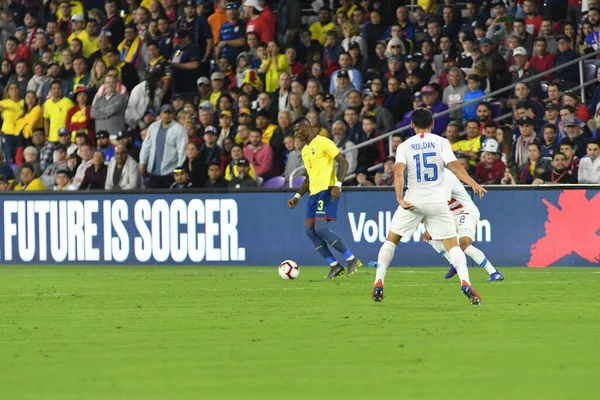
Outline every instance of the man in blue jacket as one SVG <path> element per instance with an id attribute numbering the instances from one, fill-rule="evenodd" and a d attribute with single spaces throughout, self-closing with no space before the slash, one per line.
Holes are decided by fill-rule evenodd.
<path id="1" fill-rule="evenodd" d="M 435 115 L 448 110 L 448 106 L 444 103 L 439 100 L 438 93 L 432 85 L 427 85 L 421 88 L 421 92 L 423 99 L 423 103 L 425 107 L 431 111 L 434 116 L 434 125 L 432 129 L 432 133 L 440 135 L 445 131 L 449 123 L 450 119 L 449 113 L 438 117 Z"/>
<path id="2" fill-rule="evenodd" d="M 570 39 L 563 35 L 557 38 L 558 48 L 558 53 L 555 59 L 555 68 L 570 61 L 574 60 L 580 56 L 571 48 Z M 553 79 L 558 79 L 565 84 L 560 87 L 569 88 L 579 85 L 579 70 L 575 64 L 574 66 L 564 68 L 553 73 Z"/>

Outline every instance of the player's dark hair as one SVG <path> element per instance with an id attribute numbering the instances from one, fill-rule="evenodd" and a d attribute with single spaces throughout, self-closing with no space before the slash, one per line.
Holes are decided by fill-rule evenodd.
<path id="1" fill-rule="evenodd" d="M 555 152 L 557 153 L 554 153 L 552 157 L 552 161 L 554 161 L 557 156 L 561 156 L 565 157 L 566 160 L 566 155 L 560 152 Z"/>
<path id="2" fill-rule="evenodd" d="M 310 122 L 306 116 L 297 116 L 292 122 L 292 126 L 294 126 L 301 123 L 308 123 L 310 126 Z"/>
<path id="3" fill-rule="evenodd" d="M 431 111 L 425 108 L 417 108 L 413 113 L 411 119 L 413 124 L 415 128 L 422 129 L 426 129 L 430 128 L 433 124 L 433 117 Z"/>

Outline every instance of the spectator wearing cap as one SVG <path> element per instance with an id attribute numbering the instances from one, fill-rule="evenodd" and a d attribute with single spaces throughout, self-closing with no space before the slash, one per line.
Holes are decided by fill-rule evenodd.
<path id="1" fill-rule="evenodd" d="M 128 190 L 143 189 L 143 181 L 139 166 L 135 159 L 129 154 L 126 146 L 120 143 L 115 149 L 114 156 L 108 164 L 104 189 L 109 190 Z"/>
<path id="2" fill-rule="evenodd" d="M 507 82 L 507 66 L 506 61 L 498 51 L 493 48 L 491 40 L 487 38 L 480 39 L 481 56 L 476 61 L 483 60 L 491 67 L 491 78 L 500 85 L 502 85 Z"/>
<path id="3" fill-rule="evenodd" d="M 58 145 L 55 149 L 53 154 L 54 162 L 45 168 L 40 178 L 42 182 L 46 188 L 52 188 L 56 183 L 56 178 L 58 171 L 67 170 L 67 157 L 66 148 L 62 145 Z M 70 136 L 70 132 L 66 131 L 63 133 L 68 137 Z"/>
<path id="4" fill-rule="evenodd" d="M 177 32 L 174 40 L 175 46 L 173 54 L 170 61 L 170 65 L 172 69 L 171 86 L 172 91 L 177 94 L 181 94 L 185 100 L 193 100 L 197 92 L 189 82 L 196 82 L 199 77 L 199 70 L 201 57 L 197 44 L 190 42 L 189 33 L 183 29 Z"/>
<path id="5" fill-rule="evenodd" d="M 193 183 L 189 179 L 189 174 L 186 170 L 181 167 L 174 168 L 173 175 L 174 181 L 170 188 L 172 190 L 180 190 L 193 188 Z"/>
<path id="6" fill-rule="evenodd" d="M 330 93 L 326 93 L 323 97 L 323 106 L 324 110 L 320 114 L 320 120 L 321 124 L 327 131 L 331 131 L 332 126 L 333 122 L 338 120 L 342 120 L 344 116 L 344 110 L 340 108 L 336 105 L 335 97 Z"/>
<path id="7" fill-rule="evenodd" d="M 68 98 L 63 96 L 63 89 L 61 81 L 56 80 L 51 83 L 50 92 L 51 97 L 44 102 L 44 115 L 44 126 L 45 132 L 49 141 L 54 143 L 58 141 L 58 130 L 62 127 L 66 127 L 68 111 L 73 107 L 73 102 Z"/>
<path id="8" fill-rule="evenodd" d="M 177 30 L 186 30 L 189 34 L 191 42 L 197 44 L 199 52 L 201 56 L 200 63 L 200 76 L 208 76 L 210 67 L 209 63 L 209 59 L 212 53 L 213 47 L 213 34 L 209 23 L 207 19 L 196 14 L 196 0 L 186 0 L 184 3 L 184 15 L 179 20 Z"/>
<path id="9" fill-rule="evenodd" d="M 263 179 L 267 179 L 273 175 L 273 151 L 269 145 L 264 143 L 260 129 L 251 130 L 249 144 L 244 149 L 244 156 L 255 168 L 257 176 Z M 276 176 L 281 172 L 277 171 Z"/>
<path id="10" fill-rule="evenodd" d="M 227 182 L 238 175 L 237 162 L 242 158 L 244 158 L 244 147 L 239 144 L 234 144 L 231 149 L 231 158 L 229 162 L 224 171 L 225 175 L 224 176 Z M 249 174 L 251 178 L 256 179 L 256 172 L 254 167 L 251 163 L 249 169 Z"/>
<path id="11" fill-rule="evenodd" d="M 143 143 L 140 154 L 140 170 L 143 175 L 149 174 L 149 182 L 148 187 L 155 188 L 169 188 L 172 183 L 172 172 L 176 166 L 181 165 L 185 159 L 185 148 L 188 142 L 186 132 L 184 127 L 174 120 L 175 110 L 171 104 L 166 104 L 161 107 L 160 120 L 153 123 L 149 126 L 146 138 Z"/>
<path id="12" fill-rule="evenodd" d="M 477 118 L 476 110 L 479 103 L 483 101 L 485 96 L 485 92 L 480 88 L 480 83 L 481 81 L 478 75 L 472 74 L 467 77 L 467 83 L 468 91 L 466 91 L 463 97 L 463 104 L 469 103 L 474 100 L 478 100 L 478 102 L 465 106 L 462 111 L 463 120 L 472 120 Z"/>
<path id="13" fill-rule="evenodd" d="M 552 170 L 551 162 L 541 157 L 541 149 L 539 143 L 530 143 L 528 146 L 528 155 L 525 164 L 521 166 L 521 170 L 519 183 L 524 184 L 531 184 L 537 178 L 546 174 Z"/>
<path id="14" fill-rule="evenodd" d="M 200 149 L 201 153 L 201 158 L 206 165 L 208 165 L 212 162 L 220 159 L 221 155 L 221 148 L 217 145 L 218 133 L 216 128 L 212 126 L 207 126 L 204 130 L 203 140 L 204 142 Z"/>
<path id="15" fill-rule="evenodd" d="M 275 134 L 277 129 L 277 125 L 271 123 L 270 113 L 263 109 L 261 109 L 256 112 L 255 116 L 256 120 L 256 128 L 261 132 L 262 136 L 263 143 L 280 148 L 282 144 L 278 143 L 283 141 L 283 137 Z"/>
<path id="16" fill-rule="evenodd" d="M 518 47 L 513 51 L 513 55 L 515 62 L 515 66 L 511 67 L 512 71 L 512 77 L 511 79 L 513 84 L 534 76 L 540 72 L 529 62 L 528 54 L 526 50 L 522 47 Z M 527 84 L 530 89 L 531 93 L 536 93 L 539 91 L 540 83 L 538 79 L 531 81 L 527 82 Z"/>
<path id="17" fill-rule="evenodd" d="M 263 6 L 259 0 L 246 0 L 244 3 L 244 8 L 246 11 L 247 22 L 246 27 L 246 34 L 252 32 L 256 32 L 263 42 L 267 43 L 275 39 L 275 29 L 268 24 L 269 19 L 264 17 L 263 13 L 266 13 Z"/>
<path id="18" fill-rule="evenodd" d="M 539 139 L 535 136 L 534 127 L 534 122 L 532 118 L 526 115 L 519 118 L 517 122 L 520 135 L 513 145 L 513 148 L 511 152 L 511 161 L 517 164 L 520 168 L 528 162 L 528 146 L 531 144 L 537 144 L 539 148 L 540 143 Z M 540 159 L 541 157 L 541 150 L 540 152 Z"/>
<path id="19" fill-rule="evenodd" d="M 118 131 L 116 135 L 116 140 L 119 146 L 125 146 L 127 151 L 128 156 L 137 162 L 139 162 L 140 148 L 134 143 L 133 138 L 133 130 L 130 128 Z M 115 147 L 115 155 L 117 149 Z"/>
<path id="20" fill-rule="evenodd" d="M 229 181 L 228 187 L 234 189 L 246 188 L 257 187 L 257 182 L 249 175 L 249 171 L 250 163 L 246 158 L 242 158 L 237 161 L 237 166 L 238 174 Z"/>
<path id="21" fill-rule="evenodd" d="M 16 186 L 15 184 L 14 191 L 36 191 L 47 190 L 40 178 L 36 177 L 34 167 L 28 163 L 24 163 L 21 167 L 21 172 L 20 176 L 21 180 Z"/>
<path id="22" fill-rule="evenodd" d="M 336 89 L 332 92 L 334 97 L 336 106 L 341 109 L 347 108 L 349 105 L 348 99 L 349 95 L 355 88 L 351 85 L 349 74 L 344 70 L 340 70 L 336 75 L 335 80 L 337 81 L 337 85 Z"/>
<path id="23" fill-rule="evenodd" d="M 555 60 L 554 66 L 557 67 L 574 60 L 578 58 L 579 56 L 576 51 L 572 49 L 570 39 L 564 35 L 557 38 L 558 50 Z M 552 74 L 553 79 L 558 79 L 561 83 L 561 87 L 566 88 L 575 86 L 579 84 L 579 72 L 578 68 L 572 68 L 563 68 L 556 71 Z"/>
<path id="24" fill-rule="evenodd" d="M 449 116 L 452 121 L 462 121 L 462 110 L 455 108 L 464 103 L 464 97 L 468 89 L 467 85 L 464 82 L 462 71 L 458 68 L 454 67 L 448 71 L 448 86 L 443 91 L 442 100 L 451 110 Z"/>
<path id="25" fill-rule="evenodd" d="M 499 184 L 504 174 L 505 165 L 500 158 L 500 149 L 498 143 L 495 139 L 487 139 L 483 146 L 483 160 L 476 165 L 476 178 L 479 183 L 484 184 Z"/>
<path id="26" fill-rule="evenodd" d="M 220 131 L 219 136 L 217 140 L 217 145 L 222 148 L 223 146 L 223 140 L 227 137 L 233 139 L 235 136 L 235 129 L 233 123 L 232 114 L 231 110 L 224 110 L 219 113 L 219 125 Z"/>
<path id="27" fill-rule="evenodd" d="M 71 18 L 72 29 L 72 33 L 68 36 L 67 40 L 69 44 L 75 39 L 79 39 L 83 43 L 87 36 L 87 31 L 84 29 L 85 25 L 85 20 L 82 14 L 75 13 Z"/>
<path id="28" fill-rule="evenodd" d="M 438 93 L 432 85 L 427 85 L 421 88 L 421 92 L 423 99 L 423 103 L 426 108 L 431 111 L 434 116 L 438 114 L 442 113 L 448 110 L 448 106 L 442 102 L 438 98 Z M 434 118 L 434 125 L 432 129 L 432 133 L 440 135 L 445 131 L 447 126 L 450 121 L 449 115 L 448 113 Z"/>
<path id="29" fill-rule="evenodd" d="M 215 110 L 218 108 L 218 103 L 222 95 L 227 93 L 224 82 L 224 74 L 221 72 L 213 72 L 211 76 L 211 86 L 212 90 L 210 96 L 210 102 Z"/>
<path id="30" fill-rule="evenodd" d="M 103 153 L 106 165 L 108 164 L 114 155 L 114 147 L 111 142 L 109 132 L 101 130 L 96 133 L 97 150 Z"/>
<path id="31" fill-rule="evenodd" d="M 348 53 L 344 52 L 339 55 L 338 62 L 341 68 L 340 70 L 336 71 L 332 74 L 330 83 L 329 90 L 333 93 L 338 90 L 340 85 L 340 81 L 338 77 L 341 74 L 349 80 L 356 90 L 362 90 L 363 81 L 362 74 L 357 70 L 352 68 L 352 58 Z"/>
<path id="32" fill-rule="evenodd" d="M 335 25 L 331 17 L 331 10 L 326 6 L 322 6 L 318 12 L 318 20 L 310 25 L 309 29 L 312 39 L 318 41 L 321 45 L 325 45 L 326 33 L 335 27 Z"/>
<path id="33" fill-rule="evenodd" d="M 90 143 L 95 144 L 95 131 L 94 127 L 95 123 L 91 116 L 91 106 L 88 105 L 88 94 L 85 86 L 79 86 L 74 89 L 74 96 L 76 104 L 68 110 L 66 121 L 66 127 L 72 134 L 71 139 L 74 139 L 77 131 L 82 130 L 86 133 Z"/>
<path id="34" fill-rule="evenodd" d="M 134 87 L 128 100 L 125 117 L 125 121 L 130 127 L 137 128 L 140 124 L 145 113 L 149 109 L 157 110 L 161 107 L 164 96 L 168 87 L 168 82 L 165 81 L 159 71 L 154 71 L 143 81 Z"/>
<path id="35" fill-rule="evenodd" d="M 65 158 L 71 153 L 75 151 L 78 147 L 71 141 L 72 135 L 71 131 L 68 128 L 64 127 L 59 129 L 58 136 L 58 146 L 62 146 L 66 149 L 66 154 Z"/>
<path id="36" fill-rule="evenodd" d="M 587 144 L 587 156 L 582 158 L 579 164 L 578 179 L 579 184 L 590 184 L 596 185 L 600 184 L 600 140 L 595 139 L 589 141 Z"/>
<path id="37" fill-rule="evenodd" d="M 123 20 L 118 14 L 118 0 L 105 0 L 105 8 L 107 20 L 102 29 L 100 33 L 110 33 L 109 37 L 111 42 L 112 47 L 117 47 L 121 42 L 124 38 L 125 25 Z"/>
<path id="38" fill-rule="evenodd" d="M 104 83 L 105 89 L 104 95 L 95 98 L 92 104 L 90 115 L 95 121 L 95 131 L 105 130 L 110 134 L 115 134 L 125 127 L 125 114 L 127 107 L 127 100 L 124 95 L 116 91 L 117 79 L 111 76 L 107 76 Z"/>
<path id="39" fill-rule="evenodd" d="M 214 50 L 216 57 L 225 57 L 229 59 L 231 64 L 234 64 L 238 55 L 246 44 L 245 36 L 246 32 L 246 27 L 244 22 L 239 19 L 239 12 L 238 12 L 236 3 L 228 3 L 226 7 L 227 22 L 226 22 L 220 27 L 219 38 Z"/>
<path id="40" fill-rule="evenodd" d="M 580 121 L 573 117 L 569 117 L 565 122 L 565 126 L 568 137 L 573 144 L 575 155 L 579 158 L 585 157 L 586 152 L 586 145 L 587 137 L 582 134 L 582 130 L 581 128 Z"/>
<path id="41" fill-rule="evenodd" d="M 553 154 L 551 161 L 552 170 L 539 174 L 537 178 L 533 180 L 532 185 L 548 184 L 577 184 L 577 177 L 571 173 L 567 167 L 567 161 L 566 156 L 562 153 L 558 152 Z"/>
<path id="42" fill-rule="evenodd" d="M 210 101 L 211 91 L 211 87 L 210 80 L 206 77 L 203 76 L 198 79 L 196 83 L 197 91 L 196 96 L 194 101 L 196 104 L 200 104 L 206 101 Z"/>
<path id="43" fill-rule="evenodd" d="M 99 150 L 94 152 L 92 157 L 91 164 L 85 171 L 84 177 L 79 186 L 77 190 L 87 190 L 89 189 L 94 190 L 105 189 L 105 185 L 107 174 L 107 167 L 105 163 L 104 154 Z"/>

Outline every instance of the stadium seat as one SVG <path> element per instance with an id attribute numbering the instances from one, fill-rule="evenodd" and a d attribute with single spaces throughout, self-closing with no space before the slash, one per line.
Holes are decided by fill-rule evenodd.
<path id="1" fill-rule="evenodd" d="M 303 183 L 306 178 L 305 176 L 297 176 L 292 179 L 292 188 L 297 188 L 301 187 Z"/>
<path id="2" fill-rule="evenodd" d="M 502 111 L 502 104 L 498 102 L 493 102 L 489 104 L 491 109 L 492 118 L 496 118 L 500 116 Z"/>
<path id="3" fill-rule="evenodd" d="M 592 63 L 587 63 L 583 65 L 584 75 L 584 81 L 586 82 L 591 81 L 596 79 L 597 65 L 591 64 Z"/>
<path id="4" fill-rule="evenodd" d="M 264 188 L 281 188 L 285 186 L 285 178 L 282 176 L 278 176 L 270 179 L 266 181 L 263 185 Z"/>

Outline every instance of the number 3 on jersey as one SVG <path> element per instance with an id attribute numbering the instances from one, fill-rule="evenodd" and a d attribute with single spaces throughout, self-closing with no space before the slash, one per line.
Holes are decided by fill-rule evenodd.
<path id="1" fill-rule="evenodd" d="M 438 169 L 436 164 L 434 162 L 433 164 L 428 162 L 428 157 L 435 157 L 437 153 L 431 152 L 427 153 L 419 154 L 414 155 L 415 162 L 416 166 L 416 176 L 417 182 L 421 182 L 423 179 L 428 182 L 432 181 L 436 181 L 438 178 Z M 423 164 L 421 167 L 421 160 Z"/>

